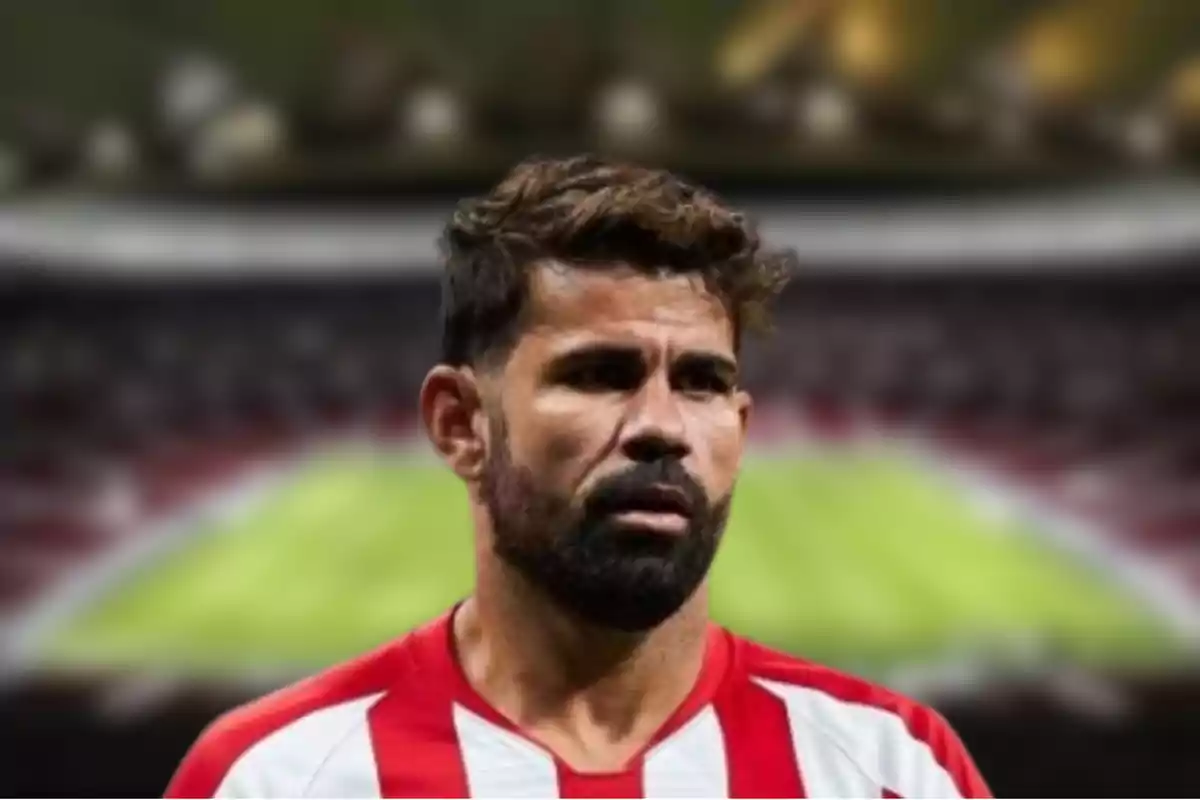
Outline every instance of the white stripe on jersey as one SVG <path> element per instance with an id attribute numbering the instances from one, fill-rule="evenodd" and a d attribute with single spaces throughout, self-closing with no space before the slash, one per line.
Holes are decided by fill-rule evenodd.
<path id="1" fill-rule="evenodd" d="M 884 787 L 904 797 L 960 798 L 954 779 L 938 762 L 928 744 L 912 736 L 902 719 L 893 713 L 872 706 L 842 701 L 819 690 L 761 679 L 754 679 L 762 686 L 783 700 L 786 706 L 796 757 L 808 797 L 879 797 Z"/>
<path id="2" fill-rule="evenodd" d="M 465 768 L 469 796 L 474 797 L 517 798 L 556 798 L 560 795 L 555 761 L 548 753 L 520 736 L 503 729 L 455 703 L 453 717 Z"/>
<path id="3" fill-rule="evenodd" d="M 649 798 L 673 798 L 694 797 L 725 798 L 729 796 L 728 772 L 724 738 L 716 713 L 709 705 L 684 727 L 652 749 L 646 757 L 644 767 L 644 795 Z"/>
<path id="4" fill-rule="evenodd" d="M 377 798 L 381 793 L 367 717 L 368 711 L 383 694 L 378 693 L 321 709 L 291 722 L 258 742 L 235 761 L 223 779 L 214 796 L 219 798 L 276 797 L 348 797 Z"/>

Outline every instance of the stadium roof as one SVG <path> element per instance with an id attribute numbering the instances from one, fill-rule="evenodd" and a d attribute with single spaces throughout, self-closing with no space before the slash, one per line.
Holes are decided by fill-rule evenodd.
<path id="1" fill-rule="evenodd" d="M 809 271 L 1013 269 L 1023 267 L 1059 266 L 1081 269 L 1128 266 L 1131 256 L 1139 261 L 1200 251 L 1200 187 L 1186 182 L 1043 194 L 1036 197 L 872 205 L 794 203 L 748 204 L 770 243 L 795 249 Z M 310 274 L 324 272 L 417 272 L 433 270 L 437 262 L 436 240 L 451 207 L 322 211 L 289 209 L 190 209 L 121 202 L 77 199 L 32 201 L 0 207 L 0 258 L 28 270 L 157 275 Z"/>

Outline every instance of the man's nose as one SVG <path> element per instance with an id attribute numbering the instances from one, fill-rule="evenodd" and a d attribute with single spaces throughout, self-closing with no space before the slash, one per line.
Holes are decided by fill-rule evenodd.
<path id="1" fill-rule="evenodd" d="M 650 462 L 668 459 L 682 459 L 691 453 L 691 447 L 687 441 L 685 421 L 676 395 L 672 390 L 668 379 L 655 376 L 650 379 L 633 399 L 634 407 L 629 417 L 622 445 L 623 453 L 633 461 Z"/>

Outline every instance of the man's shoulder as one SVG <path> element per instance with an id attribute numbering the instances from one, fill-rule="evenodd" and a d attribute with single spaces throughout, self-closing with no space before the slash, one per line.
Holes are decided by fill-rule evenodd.
<path id="1" fill-rule="evenodd" d="M 285 794 L 298 797 L 311 791 L 319 770 L 328 766 L 336 753 L 354 751 L 357 738 L 368 742 L 368 713 L 397 678 L 397 670 L 402 668 L 404 638 L 366 654 L 335 666 L 238 707 L 222 715 L 205 729 L 184 759 L 166 792 L 169 797 L 209 797 L 217 795 L 260 796 Z"/>
<path id="2" fill-rule="evenodd" d="M 963 744 L 946 720 L 929 706 L 879 684 L 833 668 L 786 654 L 738 637 L 741 679 L 775 697 L 785 708 L 796 747 L 807 751 L 811 763 L 826 769 L 839 760 L 859 771 L 874 785 L 882 785 L 892 793 L 907 796 L 986 796 L 988 792 Z"/>
<path id="3" fill-rule="evenodd" d="M 829 702 L 872 708 L 894 715 L 907 716 L 916 713 L 936 714 L 933 710 L 919 702 L 887 687 L 847 672 L 782 652 L 737 636 L 743 675 L 749 680 L 779 696 L 824 698 Z"/>

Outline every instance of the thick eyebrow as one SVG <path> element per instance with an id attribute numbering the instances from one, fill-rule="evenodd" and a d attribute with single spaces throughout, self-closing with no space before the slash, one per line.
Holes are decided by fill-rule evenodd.
<path id="1" fill-rule="evenodd" d="M 609 362 L 615 360 L 641 360 L 643 355 L 640 348 L 628 345 L 620 345 L 600 342 L 583 345 L 566 351 L 555 356 L 548 361 L 541 372 L 545 378 L 554 379 L 562 375 L 564 371 L 574 368 L 602 362 Z"/>
<path id="2" fill-rule="evenodd" d="M 688 351 L 681 355 L 675 362 L 675 369 L 699 369 L 708 370 L 719 376 L 731 385 L 736 385 L 738 379 L 739 369 L 738 363 L 732 357 L 713 351 Z"/>
<path id="3" fill-rule="evenodd" d="M 554 380 L 562 376 L 565 371 L 591 364 L 624 360 L 642 361 L 644 353 L 637 346 L 606 343 L 591 343 L 564 352 L 553 357 L 545 366 L 542 372 L 544 378 Z M 684 351 L 671 366 L 671 370 L 709 370 L 731 385 L 736 385 L 739 377 L 739 366 L 736 360 L 724 354 L 714 351 Z"/>

